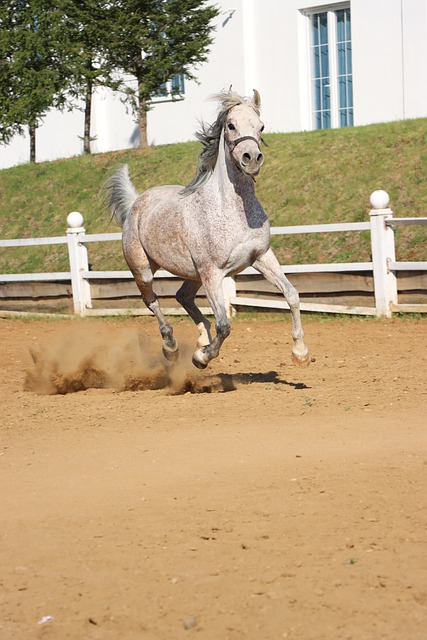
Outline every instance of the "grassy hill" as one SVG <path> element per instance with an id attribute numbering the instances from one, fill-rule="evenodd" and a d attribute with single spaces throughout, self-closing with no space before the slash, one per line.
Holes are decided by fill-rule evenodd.
<path id="1" fill-rule="evenodd" d="M 367 220 L 370 193 L 376 189 L 384 189 L 390 194 L 392 207 L 397 217 L 427 216 L 427 118 L 369 126 L 325 131 L 267 135 L 266 161 L 257 183 L 257 194 L 268 214 L 272 225 L 307 224 Z M 161 184 L 186 184 L 193 178 L 200 145 L 195 142 L 154 147 L 146 150 L 129 150 L 36 164 L 28 164 L 0 171 L 0 238 L 34 237 L 65 234 L 66 215 L 76 209 L 83 214 L 87 233 L 118 231 L 98 202 L 98 191 L 105 178 L 122 163 L 129 163 L 133 181 L 138 190 Z M 306 236 L 274 237 L 273 244 L 282 263 L 369 260 L 369 233 L 354 234 L 323 234 Z M 45 248 L 3 249 L 0 253 L 0 273 L 67 270 L 67 249 L 58 245 Z M 398 259 L 426 260 L 427 228 L 419 226 L 399 229 L 397 233 Z M 125 269 L 119 243 L 100 243 L 90 247 L 90 259 L 95 269 Z"/>

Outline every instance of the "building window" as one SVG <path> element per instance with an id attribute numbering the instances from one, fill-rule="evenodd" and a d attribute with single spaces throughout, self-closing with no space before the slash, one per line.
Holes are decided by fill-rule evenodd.
<path id="1" fill-rule="evenodd" d="M 184 74 L 178 74 L 174 76 L 173 75 L 172 79 L 166 82 L 162 83 L 158 93 L 153 97 L 156 102 L 164 100 L 178 99 L 183 97 L 185 93 L 185 87 Z"/>
<path id="2" fill-rule="evenodd" d="M 336 11 L 337 27 L 337 70 L 338 92 L 338 105 L 339 127 L 353 126 L 353 103 L 352 80 L 352 63 L 351 40 L 351 31 L 350 8 Z"/>
<path id="3" fill-rule="evenodd" d="M 171 91 L 170 91 L 173 96 L 177 95 L 182 96 L 185 92 L 184 75 L 182 74 L 178 74 L 174 76 L 173 77 L 170 84 L 171 84 Z"/>
<path id="4" fill-rule="evenodd" d="M 314 129 L 327 129 L 333 127 L 353 126 L 352 60 L 351 55 L 351 24 L 350 7 L 338 9 L 330 9 L 309 14 L 310 28 L 310 46 L 312 89 L 312 120 Z"/>

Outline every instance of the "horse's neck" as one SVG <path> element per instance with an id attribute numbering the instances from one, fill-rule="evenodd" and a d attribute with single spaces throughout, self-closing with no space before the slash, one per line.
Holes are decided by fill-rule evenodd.
<path id="1" fill-rule="evenodd" d="M 214 170 L 210 180 L 210 187 L 214 189 L 221 199 L 225 201 L 240 199 L 243 201 L 255 198 L 254 182 L 252 178 L 244 174 L 238 169 L 229 156 L 224 143 L 224 135 L 222 132 L 219 144 L 218 155 Z"/>

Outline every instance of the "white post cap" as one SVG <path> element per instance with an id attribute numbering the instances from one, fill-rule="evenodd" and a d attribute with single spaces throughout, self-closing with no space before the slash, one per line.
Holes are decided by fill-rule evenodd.
<path id="1" fill-rule="evenodd" d="M 376 190 L 371 194 L 370 199 L 370 203 L 373 209 L 386 209 L 390 201 L 389 195 L 386 191 L 382 190 Z"/>
<path id="2" fill-rule="evenodd" d="M 70 228 L 75 228 L 82 227 L 83 223 L 83 217 L 81 213 L 76 211 L 69 213 L 67 217 L 67 222 Z"/>

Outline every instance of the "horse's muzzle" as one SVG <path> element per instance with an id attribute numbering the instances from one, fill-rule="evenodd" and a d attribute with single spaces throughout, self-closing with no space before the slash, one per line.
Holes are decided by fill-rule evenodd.
<path id="1" fill-rule="evenodd" d="M 242 169 L 245 173 L 249 175 L 254 176 L 258 175 L 262 166 L 264 162 L 264 157 L 263 153 L 259 150 L 259 146 L 255 149 L 253 144 L 250 148 L 245 148 L 240 159 L 240 165 Z"/>
<path id="2" fill-rule="evenodd" d="M 248 175 L 255 177 L 259 172 L 264 161 L 264 156 L 260 149 L 260 143 L 255 137 L 247 135 L 231 141 L 226 138 L 226 143 L 233 157 L 234 162 L 240 167 L 242 171 Z M 238 153 L 234 152 L 238 146 Z"/>

